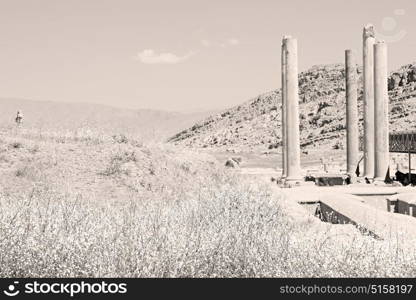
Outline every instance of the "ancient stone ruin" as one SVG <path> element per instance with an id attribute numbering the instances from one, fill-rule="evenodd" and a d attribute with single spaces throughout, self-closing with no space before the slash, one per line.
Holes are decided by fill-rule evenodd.
<path id="1" fill-rule="evenodd" d="M 363 28 L 363 77 L 364 127 L 364 145 L 363 149 L 364 169 L 358 180 L 369 182 L 384 182 L 389 176 L 389 166 L 388 91 L 387 46 L 385 42 L 376 40 L 373 25 L 369 24 Z M 302 182 L 300 159 L 299 116 L 298 108 L 299 104 L 298 85 L 297 39 L 290 36 L 284 36 L 282 41 L 281 58 L 282 88 L 282 159 L 283 163 L 282 172 L 282 181 L 287 187 Z M 359 142 L 357 92 L 358 85 L 357 80 L 357 65 L 355 53 L 351 50 L 345 50 L 345 62 L 347 134 L 347 168 L 346 172 L 352 183 L 357 180 L 356 172 L 359 161 Z"/>
<path id="2" fill-rule="evenodd" d="M 299 118 L 298 108 L 299 104 L 298 85 L 297 43 L 297 40 L 289 36 L 284 36 L 282 44 L 282 114 L 283 166 L 283 174 L 285 182 L 290 183 L 296 183 L 302 180 L 300 160 Z"/>

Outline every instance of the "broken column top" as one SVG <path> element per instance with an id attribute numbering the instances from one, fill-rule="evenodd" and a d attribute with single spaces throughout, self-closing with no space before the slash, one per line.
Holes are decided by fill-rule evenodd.
<path id="1" fill-rule="evenodd" d="M 364 26 L 363 31 L 363 36 L 364 38 L 373 37 L 373 38 L 375 37 L 375 33 L 373 24 L 368 24 Z"/>
<path id="2" fill-rule="evenodd" d="M 284 35 L 282 39 L 282 45 L 284 48 L 288 40 L 292 39 L 292 36 L 288 35 Z"/>

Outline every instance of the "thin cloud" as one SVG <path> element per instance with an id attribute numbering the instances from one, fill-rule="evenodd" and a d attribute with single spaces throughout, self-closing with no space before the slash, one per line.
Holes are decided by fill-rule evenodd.
<path id="1" fill-rule="evenodd" d="M 205 47 L 216 46 L 223 48 L 225 48 L 239 45 L 240 44 L 240 40 L 236 38 L 230 38 L 219 42 L 213 42 L 205 39 L 201 40 L 201 44 Z"/>
<path id="2" fill-rule="evenodd" d="M 239 39 L 233 38 L 229 38 L 231 39 L 227 39 L 229 40 L 227 41 L 229 45 L 234 46 L 239 45 L 240 43 Z"/>
<path id="3" fill-rule="evenodd" d="M 206 39 L 205 39 L 201 40 L 201 42 L 202 46 L 207 47 L 211 46 L 211 42 L 208 40 Z"/>
<path id="4" fill-rule="evenodd" d="M 145 64 L 177 64 L 182 62 L 194 55 L 194 52 L 190 52 L 183 56 L 179 56 L 175 54 L 167 52 L 165 53 L 157 53 L 152 49 L 146 49 L 136 55 L 136 59 Z"/>

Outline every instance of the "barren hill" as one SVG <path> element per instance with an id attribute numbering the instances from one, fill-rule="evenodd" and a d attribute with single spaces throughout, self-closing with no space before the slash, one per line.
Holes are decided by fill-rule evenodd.
<path id="1" fill-rule="evenodd" d="M 254 148 L 267 149 L 278 148 L 281 142 L 280 134 L 281 130 L 281 90 L 275 90 L 259 96 L 243 104 L 213 115 L 170 138 L 170 142 L 196 148 L 233 149 L 250 149 Z M 308 70 L 299 74 L 300 118 L 301 144 L 302 148 L 317 147 L 323 147 L 342 148 L 345 142 L 345 119 L 346 115 L 345 100 L 345 86 L 344 65 L 340 64 L 314 66 Z M 414 120 L 416 112 L 416 63 L 403 66 L 390 74 L 388 82 L 391 114 L 390 115 L 391 131 L 404 130 L 409 130 L 416 127 Z M 361 79 L 362 71 L 360 67 L 358 71 L 359 83 L 359 105 L 360 127 L 362 131 L 362 88 Z"/>
<path id="2" fill-rule="evenodd" d="M 213 112 L 200 112 L 190 113 L 174 112 L 142 109 L 138 110 L 125 109 L 96 104 L 86 103 L 67 103 L 43 101 L 35 101 L 22 99 L 0 98 L 0 125 L 9 125 L 14 124 L 14 118 L 18 109 L 22 110 L 24 115 L 24 127 L 29 127 L 66 130 L 76 130 L 80 128 L 88 128 L 114 134 L 133 134 L 139 136 L 145 140 L 153 140 L 160 141 L 177 132 L 210 115 Z"/>

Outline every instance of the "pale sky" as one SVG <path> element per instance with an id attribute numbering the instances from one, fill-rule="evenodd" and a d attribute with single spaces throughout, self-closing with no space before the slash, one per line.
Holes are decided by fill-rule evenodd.
<path id="1" fill-rule="evenodd" d="M 113 0 L 0 0 L 0 96 L 64 102 L 90 102 L 130 108 L 145 108 L 184 111 L 197 111 L 229 107 L 243 102 L 257 95 L 280 87 L 280 47 L 283 34 L 298 37 L 299 65 L 300 72 L 316 64 L 344 62 L 344 50 L 348 48 L 356 50 L 361 58 L 361 38 L 363 25 L 370 22 L 375 25 L 378 35 L 389 43 L 389 64 L 391 69 L 416 60 L 416 1 L 342 0 L 286 0 Z"/>

